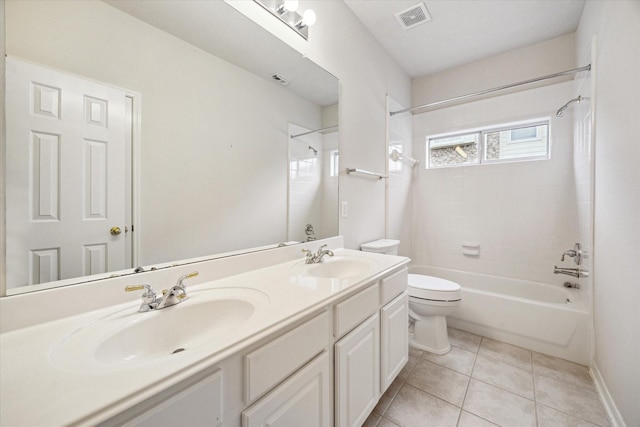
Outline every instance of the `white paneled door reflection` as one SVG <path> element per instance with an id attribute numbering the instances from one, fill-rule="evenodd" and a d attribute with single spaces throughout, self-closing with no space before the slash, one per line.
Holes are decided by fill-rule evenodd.
<path id="1" fill-rule="evenodd" d="M 126 122 L 125 93 L 115 88 L 11 58 L 7 58 L 7 145 L 6 149 L 7 245 L 7 287 L 11 288 L 122 269 L 127 266 L 125 258 L 125 216 L 130 204 L 126 200 L 127 171 Z M 119 227 L 123 232 L 119 235 L 110 234 L 111 227 Z"/>

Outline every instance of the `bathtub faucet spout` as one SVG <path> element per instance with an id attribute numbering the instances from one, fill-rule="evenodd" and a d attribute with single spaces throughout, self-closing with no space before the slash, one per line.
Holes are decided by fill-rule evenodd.
<path id="1" fill-rule="evenodd" d="M 578 278 L 584 277 L 588 277 L 589 276 L 589 272 L 588 271 L 577 268 L 560 268 L 554 265 L 554 269 L 553 273 L 556 274 L 563 274 Z"/>

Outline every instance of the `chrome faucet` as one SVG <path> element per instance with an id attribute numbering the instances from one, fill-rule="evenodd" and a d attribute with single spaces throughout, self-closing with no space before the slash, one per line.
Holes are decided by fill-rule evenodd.
<path id="1" fill-rule="evenodd" d="M 583 270 L 578 268 L 560 268 L 554 265 L 554 269 L 553 273 L 556 274 L 562 274 L 567 275 L 578 278 L 584 277 L 588 277 L 589 276 L 589 272 L 587 270 Z"/>
<path id="2" fill-rule="evenodd" d="M 165 308 L 180 303 L 188 298 L 184 281 L 189 278 L 195 277 L 199 274 L 197 271 L 181 276 L 173 287 L 162 291 L 162 297 L 159 297 L 153 289 L 147 284 L 125 286 L 125 291 L 128 292 L 140 290 L 145 290 L 142 296 L 143 301 L 138 311 L 143 312 Z"/>
<path id="3" fill-rule="evenodd" d="M 327 246 L 326 244 L 321 246 L 315 254 L 311 250 L 305 249 L 301 249 L 306 255 L 305 263 L 310 264 L 321 263 L 323 260 L 323 256 L 327 255 L 331 257 L 335 254 L 330 250 L 323 249 Z"/>
<path id="4" fill-rule="evenodd" d="M 574 248 L 570 250 L 565 251 L 562 255 L 561 257 L 561 261 L 564 261 L 566 256 L 573 258 L 575 263 L 580 266 L 582 262 L 582 260 L 585 256 L 585 255 L 582 250 L 580 243 L 575 243 Z"/>
<path id="5" fill-rule="evenodd" d="M 146 291 L 142 295 L 142 299 L 143 301 L 138 311 L 141 312 L 145 312 L 157 309 L 158 304 L 158 300 L 156 292 L 147 284 L 142 284 L 138 285 L 130 285 L 125 287 L 125 292 L 130 292 L 140 290 Z"/>

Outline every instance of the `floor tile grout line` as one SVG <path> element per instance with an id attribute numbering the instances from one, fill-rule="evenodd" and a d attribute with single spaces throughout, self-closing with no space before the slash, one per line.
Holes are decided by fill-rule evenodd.
<path id="1" fill-rule="evenodd" d="M 536 391 L 535 370 L 535 364 L 533 359 L 533 353 L 531 353 L 531 366 L 532 380 L 533 386 L 534 406 L 534 410 L 536 423 L 536 427 L 540 426 L 538 414 L 538 410 L 537 399 Z"/>
<path id="2" fill-rule="evenodd" d="M 463 372 L 458 371 L 450 367 L 434 361 L 420 357 L 420 360 L 434 364 L 440 367 L 445 368 L 455 373 L 469 377 L 471 377 L 471 373 L 467 374 Z M 475 363 L 476 358 L 474 356 L 474 365 Z M 473 370 L 473 365 L 472 367 L 472 372 Z"/>
<path id="3" fill-rule="evenodd" d="M 607 427 L 590 420 L 586 419 L 569 413 L 559 409 L 553 407 L 546 404 L 536 402 L 536 407 L 539 405 L 556 411 L 568 416 L 591 424 L 595 426 L 602 427 Z"/>
<path id="4" fill-rule="evenodd" d="M 478 353 L 475 353 L 475 354 L 470 374 L 469 375 L 469 380 L 467 384 L 460 408 L 460 411 L 458 416 L 458 420 L 455 426 L 459 426 L 464 406 L 470 385 L 473 372 L 475 368 L 475 366 L 477 359 Z"/>

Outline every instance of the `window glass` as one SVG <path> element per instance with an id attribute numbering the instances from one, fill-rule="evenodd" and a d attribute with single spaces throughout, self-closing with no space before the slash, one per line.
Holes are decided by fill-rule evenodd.
<path id="1" fill-rule="evenodd" d="M 529 158 L 548 157 L 548 124 L 538 125 L 498 131 L 488 131 L 484 133 L 484 159 L 488 161 Z"/>
<path id="2" fill-rule="evenodd" d="M 480 138 L 480 132 L 457 135 L 432 138 L 428 140 L 427 163 L 431 167 L 443 167 L 467 164 L 477 164 L 479 159 L 478 152 L 478 145 Z"/>

